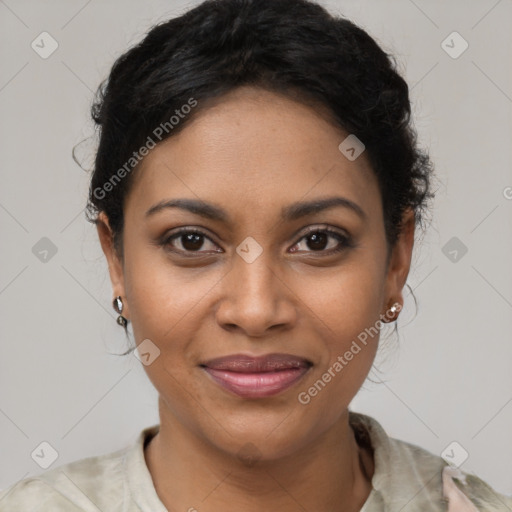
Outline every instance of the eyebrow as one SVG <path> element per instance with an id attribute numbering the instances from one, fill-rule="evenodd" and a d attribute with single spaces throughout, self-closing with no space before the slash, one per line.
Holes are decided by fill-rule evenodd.
<path id="1" fill-rule="evenodd" d="M 291 221 L 335 207 L 342 207 L 351 210 L 364 220 L 367 220 L 367 215 L 364 211 L 358 204 L 347 198 L 335 196 L 304 202 L 299 202 L 293 203 L 281 209 L 281 218 L 285 221 Z M 201 200 L 184 198 L 179 199 L 163 200 L 153 206 L 146 212 L 145 217 L 149 217 L 163 210 L 170 208 L 178 208 L 209 219 L 226 223 L 230 223 L 230 217 L 223 209 L 219 207 Z"/>

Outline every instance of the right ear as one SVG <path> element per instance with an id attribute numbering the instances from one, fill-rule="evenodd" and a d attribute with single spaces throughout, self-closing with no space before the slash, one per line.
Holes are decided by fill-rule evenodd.
<path id="1" fill-rule="evenodd" d="M 114 294 L 115 297 L 120 296 L 126 299 L 124 280 L 123 264 L 114 246 L 113 235 L 107 215 L 103 211 L 98 214 L 96 226 L 101 246 L 107 260 L 111 283 Z M 123 309 L 123 314 L 127 319 L 126 309 Z M 127 301 L 124 299 L 124 306 L 127 306 Z"/>

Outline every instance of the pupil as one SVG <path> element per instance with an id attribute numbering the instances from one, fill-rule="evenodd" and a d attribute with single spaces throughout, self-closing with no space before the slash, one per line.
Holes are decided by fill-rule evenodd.
<path id="1" fill-rule="evenodd" d="M 327 236 L 323 233 L 314 233 L 308 237 L 311 242 L 312 240 L 313 244 L 312 245 L 309 241 L 307 246 L 311 249 L 324 249 L 326 245 Z M 314 244 L 318 244 L 319 242 L 319 246 Z"/>
<path id="2" fill-rule="evenodd" d="M 195 250 L 200 249 L 203 244 L 202 239 L 201 241 L 202 235 L 198 234 L 190 233 L 192 234 L 187 234 L 182 236 L 182 244 L 185 249 L 190 250 Z M 183 238 L 185 238 L 185 241 L 183 241 Z"/>

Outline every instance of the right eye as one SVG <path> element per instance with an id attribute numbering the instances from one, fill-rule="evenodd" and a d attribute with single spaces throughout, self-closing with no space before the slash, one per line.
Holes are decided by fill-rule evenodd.
<path id="1" fill-rule="evenodd" d="M 195 229 L 184 228 L 177 231 L 166 237 L 162 242 L 162 246 L 178 254 L 182 254 L 187 257 L 191 255 L 190 253 L 196 253 L 203 254 L 203 251 L 200 251 L 204 244 L 204 238 L 214 244 L 214 242 L 202 231 Z M 176 239 L 182 247 L 178 249 L 174 243 Z M 221 251 L 215 250 L 213 252 L 219 252 Z"/>

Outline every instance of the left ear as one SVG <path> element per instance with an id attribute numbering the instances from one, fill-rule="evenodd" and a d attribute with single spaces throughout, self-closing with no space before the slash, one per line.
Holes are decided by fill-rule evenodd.
<path id="1" fill-rule="evenodd" d="M 409 208 L 403 214 L 402 230 L 391 253 L 387 271 L 386 284 L 386 290 L 383 299 L 385 301 L 382 306 L 385 313 L 393 303 L 398 302 L 403 305 L 404 302 L 402 292 L 408 276 L 410 268 L 414 243 L 415 223 L 415 218 L 414 211 Z"/>
<path id="2" fill-rule="evenodd" d="M 124 276 L 122 260 L 115 248 L 113 235 L 108 218 L 103 210 L 98 215 L 98 219 L 96 225 L 101 246 L 107 260 L 109 273 L 114 297 L 121 296 L 124 302 L 122 315 L 129 320 L 129 305 L 126 296 L 124 281 Z"/>

